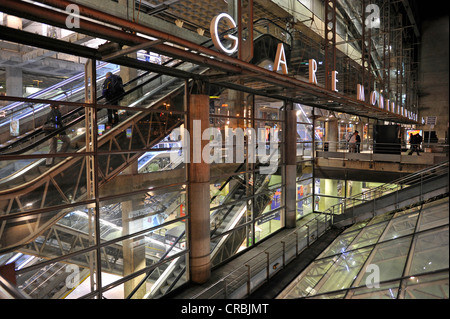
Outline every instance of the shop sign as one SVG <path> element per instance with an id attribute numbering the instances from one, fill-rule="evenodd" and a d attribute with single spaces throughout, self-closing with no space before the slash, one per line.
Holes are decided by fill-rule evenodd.
<path id="1" fill-rule="evenodd" d="M 210 24 L 210 31 L 214 45 L 219 51 L 228 55 L 234 54 L 237 50 L 239 45 L 239 41 L 238 37 L 228 34 L 223 37 L 232 43 L 229 48 L 225 47 L 219 37 L 219 32 L 218 30 L 220 21 L 222 20 L 227 24 L 230 29 L 236 27 L 236 23 L 230 15 L 226 13 L 221 13 L 213 18 Z M 374 106 L 378 105 L 379 108 L 384 109 L 393 113 L 399 114 L 410 119 L 417 120 L 417 114 L 405 109 L 400 105 L 396 105 L 395 102 L 388 99 L 385 100 L 381 93 L 375 90 L 370 93 L 368 103 Z M 283 44 L 279 43 L 277 47 L 274 63 L 273 71 L 277 72 L 281 69 L 282 74 L 288 75 L 287 62 Z M 318 84 L 316 74 L 318 67 L 317 61 L 314 59 L 309 59 L 308 63 L 309 67 L 309 83 L 316 85 Z M 331 73 L 331 90 L 338 93 L 337 85 L 338 81 L 338 72 L 334 69 Z M 356 99 L 360 101 L 366 102 L 365 91 L 363 84 L 357 84 L 357 94 Z M 369 10 L 375 11 L 373 7 Z M 371 25 L 371 27 L 376 27 L 376 25 Z"/>

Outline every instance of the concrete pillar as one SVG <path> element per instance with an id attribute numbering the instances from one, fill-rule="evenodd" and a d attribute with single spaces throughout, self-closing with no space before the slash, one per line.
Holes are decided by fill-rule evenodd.
<path id="1" fill-rule="evenodd" d="M 296 159 L 296 136 L 297 138 L 296 121 L 297 117 L 296 112 L 292 107 L 288 107 L 286 113 L 286 128 L 285 132 L 286 144 L 285 152 L 286 158 L 286 172 L 285 176 L 286 180 L 285 182 L 286 186 L 285 195 L 286 203 L 285 226 L 288 228 L 296 228 L 296 178 L 297 174 Z"/>
<path id="2" fill-rule="evenodd" d="M 6 68 L 6 95 L 8 96 L 12 96 L 23 97 L 23 83 L 22 70 L 21 68 L 7 67 Z"/>
<path id="3" fill-rule="evenodd" d="M 209 96 L 201 94 L 194 94 L 189 96 L 189 117 L 188 130 L 190 133 L 190 151 L 191 157 L 188 166 L 190 183 L 188 189 L 188 206 L 190 219 L 189 226 L 190 264 L 190 280 L 194 283 L 203 284 L 210 278 L 211 272 L 210 249 L 210 165 L 205 163 L 202 158 L 198 164 L 194 160 L 195 153 L 201 152 L 209 141 L 199 140 L 201 135 L 209 126 Z M 194 126 L 193 124 L 195 120 L 200 120 L 200 132 L 194 132 Z"/>
<path id="4" fill-rule="evenodd" d="M 332 152 L 336 152 L 338 149 L 339 130 L 338 129 L 338 120 L 336 119 L 329 119 L 331 120 L 325 122 L 325 142 L 328 142 L 328 151 Z"/>
<path id="5" fill-rule="evenodd" d="M 145 254 L 145 240 L 144 235 L 130 239 L 123 240 L 123 275 L 126 276 L 142 269 L 146 267 Z M 133 211 L 138 208 L 135 207 L 134 200 L 122 202 L 122 218 L 123 234 L 130 234 L 139 231 L 143 229 L 143 219 L 133 219 Z M 128 296 L 141 281 L 145 274 L 124 282 L 124 297 Z M 146 285 L 142 285 L 139 289 L 133 296 L 133 298 L 142 299 L 146 293 Z M 136 245 L 135 244 L 138 240 L 142 240 L 142 244 Z"/>
<path id="6" fill-rule="evenodd" d="M 145 255 L 145 245 L 134 245 L 135 242 L 140 239 L 144 240 L 143 235 L 138 238 L 128 239 L 123 241 L 123 275 L 125 276 L 134 273 L 139 270 L 144 268 L 146 266 Z M 132 216 L 133 211 L 137 209 L 135 201 L 131 200 L 122 202 L 121 206 L 122 210 L 122 217 L 123 233 L 126 234 L 134 233 L 143 229 L 143 219 L 133 219 Z M 124 295 L 126 298 L 141 281 L 145 275 L 138 276 L 124 283 Z M 133 298 L 142 299 L 146 293 L 146 285 L 142 285 L 138 291 L 133 296 Z M 137 161 L 125 170 L 125 174 L 137 174 Z"/>

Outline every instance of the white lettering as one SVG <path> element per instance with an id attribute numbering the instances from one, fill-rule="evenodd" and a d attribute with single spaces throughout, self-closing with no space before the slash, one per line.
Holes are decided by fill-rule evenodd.
<path id="1" fill-rule="evenodd" d="M 365 283 L 368 288 L 378 288 L 381 286 L 379 285 L 380 279 L 380 271 L 378 266 L 374 264 L 369 264 L 366 269 L 366 273 L 370 271 L 371 273 L 366 278 Z"/>
<path id="2" fill-rule="evenodd" d="M 384 98 L 380 93 L 379 95 L 379 99 L 378 104 L 379 108 L 384 109 Z"/>
<path id="3" fill-rule="evenodd" d="M 201 132 L 201 120 L 193 120 L 193 143 L 192 147 L 193 153 L 192 155 L 193 159 L 192 158 L 193 163 L 201 163 L 201 157 L 202 153 L 201 140 L 202 135 Z"/>
<path id="4" fill-rule="evenodd" d="M 337 82 L 340 82 L 337 80 L 337 76 L 338 72 L 336 71 L 332 71 L 332 79 L 331 81 L 332 91 L 338 92 L 337 87 Z"/>
<path id="5" fill-rule="evenodd" d="M 364 86 L 360 84 L 357 84 L 357 99 L 363 101 L 365 101 L 365 99 Z"/>
<path id="6" fill-rule="evenodd" d="M 317 85 L 317 78 L 315 72 L 316 74 L 317 68 L 317 63 L 314 59 L 310 59 L 309 62 L 309 82 Z"/>
<path id="7" fill-rule="evenodd" d="M 280 67 L 280 63 L 281 65 L 282 73 L 284 74 L 288 74 L 287 62 L 286 59 L 283 43 L 279 43 L 277 47 L 277 50 L 275 58 L 274 67 L 273 71 L 277 72 Z"/>
<path id="8" fill-rule="evenodd" d="M 203 132 L 202 137 L 203 140 L 210 140 L 204 147 L 202 151 L 202 156 L 203 162 L 208 164 L 215 163 L 221 163 L 222 139 L 220 129 L 216 127 L 209 127 Z M 210 153 L 212 149 L 212 154 Z"/>
<path id="9" fill-rule="evenodd" d="M 191 305 L 189 302 L 187 306 L 182 306 L 181 311 L 182 314 L 208 314 L 210 317 L 213 316 L 215 310 L 215 306 L 201 306 Z"/>
<path id="10" fill-rule="evenodd" d="M 236 52 L 239 42 L 238 38 L 236 36 L 229 34 L 225 35 L 224 38 L 231 41 L 233 43 L 230 48 L 226 48 L 222 43 L 219 38 L 219 32 L 218 28 L 220 20 L 224 19 L 230 29 L 235 28 L 236 24 L 232 17 L 226 13 L 221 13 L 213 18 L 210 24 L 210 31 L 212 38 L 212 40 L 216 48 L 224 53 L 230 55 Z"/>
<path id="11" fill-rule="evenodd" d="M 66 26 L 70 29 L 75 28 L 80 28 L 80 17 L 79 19 L 80 11 L 79 6 L 75 4 L 71 4 L 67 6 L 65 11 L 69 14 L 65 22 Z"/>
<path id="12" fill-rule="evenodd" d="M 376 94 L 377 96 L 377 92 L 376 91 L 372 91 L 370 97 L 370 101 L 372 105 L 375 105 L 377 101 Z"/>
<path id="13" fill-rule="evenodd" d="M 365 12 L 370 14 L 366 17 L 365 22 L 365 24 L 367 28 L 371 29 L 372 28 L 380 28 L 380 9 L 378 5 L 374 4 L 370 4 L 366 6 Z"/>
<path id="14" fill-rule="evenodd" d="M 65 281 L 66 285 L 67 288 L 70 289 L 76 288 L 80 283 L 80 274 L 79 267 L 76 265 L 67 265 L 65 269 L 65 272 L 73 272 L 67 276 Z"/>

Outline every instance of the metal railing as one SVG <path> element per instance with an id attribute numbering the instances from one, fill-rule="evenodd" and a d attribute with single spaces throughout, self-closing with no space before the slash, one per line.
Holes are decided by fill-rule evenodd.
<path id="1" fill-rule="evenodd" d="M 410 143 L 403 142 L 397 143 L 378 143 L 370 139 L 361 142 L 358 147 L 359 153 L 370 154 L 403 154 L 412 152 L 412 147 Z M 345 140 L 335 141 L 315 141 L 315 151 L 351 153 L 351 148 L 349 142 Z M 432 143 L 428 138 L 418 145 L 419 151 L 427 153 L 429 152 L 445 154 L 448 156 L 449 148 L 449 143 Z M 415 151 L 412 155 L 416 155 Z"/>
<path id="2" fill-rule="evenodd" d="M 314 242 L 331 227 L 331 216 L 319 213 L 314 218 L 299 226 L 295 229 L 267 248 L 261 253 L 250 259 L 231 273 L 194 296 L 190 299 L 235 299 L 244 298 L 248 296 L 263 284 L 269 281 L 277 272 L 281 270 Z"/>
<path id="3" fill-rule="evenodd" d="M 424 183 L 438 176 L 449 174 L 449 161 L 447 161 L 419 171 L 393 181 L 368 190 L 348 198 L 343 199 L 340 203 L 334 205 L 325 210 L 324 213 L 330 215 L 334 224 L 334 215 L 342 214 L 347 210 L 345 209 L 353 208 L 358 205 L 372 201 L 375 204 L 376 199 L 389 194 L 395 193 L 395 207 L 396 209 L 400 208 L 398 200 L 399 198 L 398 193 L 402 190 L 414 186 L 419 186 L 420 191 L 419 194 L 419 201 L 423 201 L 423 187 Z"/>

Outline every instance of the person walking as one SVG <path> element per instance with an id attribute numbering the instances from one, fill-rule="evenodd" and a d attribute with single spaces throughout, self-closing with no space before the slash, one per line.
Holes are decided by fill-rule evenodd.
<path id="1" fill-rule="evenodd" d="M 63 143 L 58 153 L 63 153 L 67 151 L 70 145 L 70 138 L 66 135 L 65 129 L 56 135 L 52 136 L 49 142 L 50 149 L 48 154 L 53 154 L 57 152 L 57 144 L 59 138 Z M 56 130 L 63 128 L 62 117 L 61 113 L 59 109 L 59 105 L 51 105 L 51 109 L 47 117 L 46 123 L 48 123 Z M 46 158 L 46 166 L 50 166 L 54 163 L 54 158 Z"/>
<path id="2" fill-rule="evenodd" d="M 106 104 L 118 106 L 121 97 L 124 93 L 123 84 L 122 78 L 120 76 L 112 74 L 111 72 L 107 72 L 105 76 L 105 80 L 103 84 L 103 88 L 102 93 L 106 100 Z M 108 125 L 116 125 L 119 121 L 118 109 L 107 109 L 108 113 Z"/>

